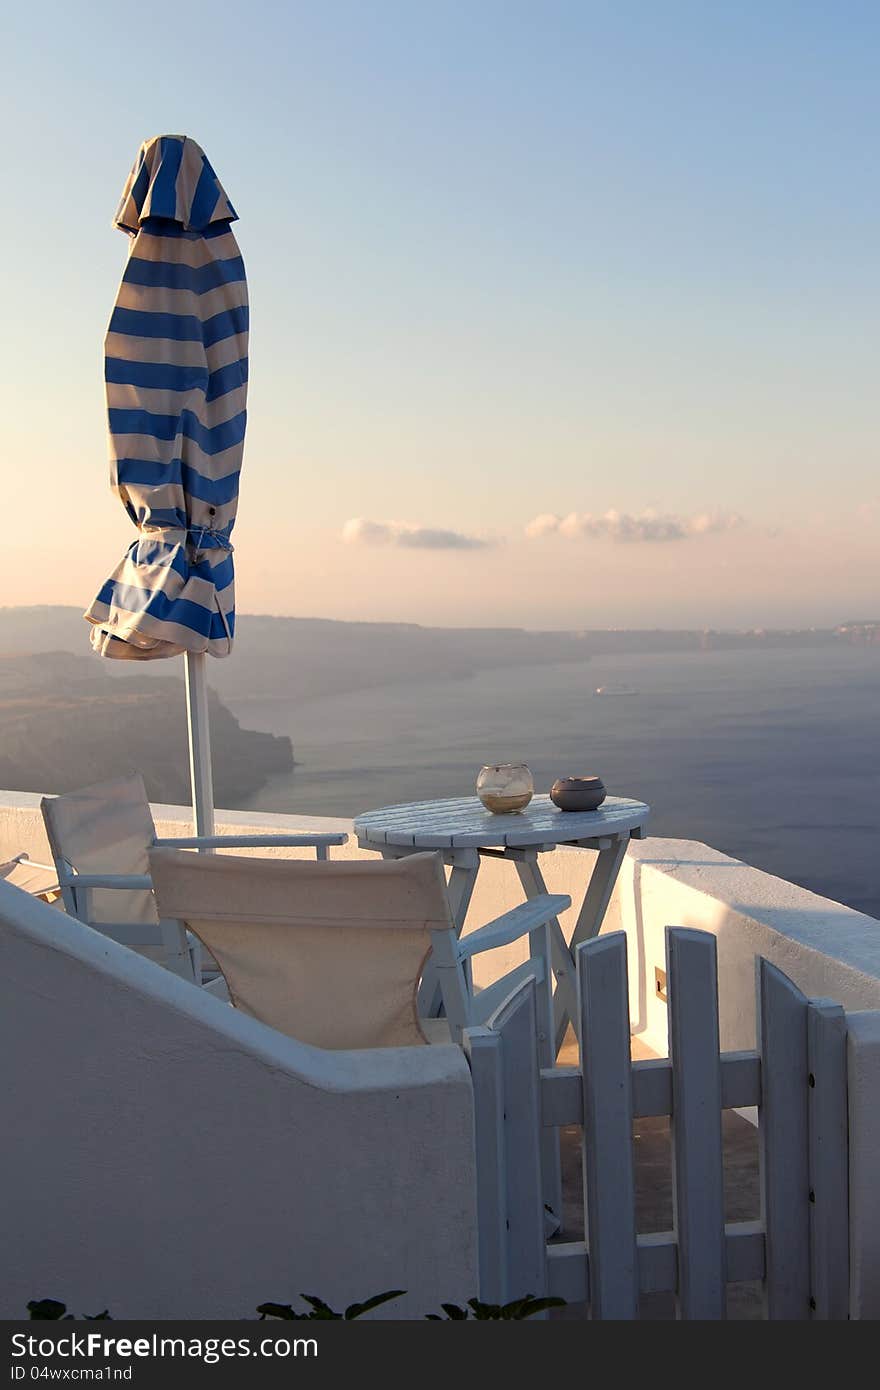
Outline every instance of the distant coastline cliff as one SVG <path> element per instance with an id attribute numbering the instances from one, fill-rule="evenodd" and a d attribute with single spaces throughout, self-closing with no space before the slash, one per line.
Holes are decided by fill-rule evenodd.
<path id="1" fill-rule="evenodd" d="M 880 620 L 851 621 L 834 628 L 723 630 L 698 629 L 535 631 L 518 628 L 438 628 L 405 623 L 376 623 L 240 614 L 231 658 L 209 661 L 209 682 L 225 700 L 284 699 L 293 703 L 396 683 L 454 680 L 484 670 L 588 661 L 597 656 L 627 653 L 650 654 L 735 649 L 765 649 L 880 643 Z M 77 607 L 36 606 L 28 608 L 0 608 L 0 653 L 88 652 L 87 628 Z M 138 683 L 153 682 L 180 671 L 180 663 L 159 661 L 147 663 L 102 663 L 102 677 Z"/>
<path id="2" fill-rule="evenodd" d="M 6 790 L 60 793 L 140 770 L 152 801 L 178 804 L 190 801 L 190 791 L 184 688 L 183 680 L 170 674 L 159 677 L 134 673 L 122 682 L 107 674 L 107 664 L 92 656 L 55 651 L 35 654 L 0 655 L 0 787 Z M 215 799 L 218 806 L 235 807 L 259 790 L 270 775 L 293 768 L 293 751 L 289 738 L 244 729 L 212 690 L 209 698 L 214 765 Z"/>

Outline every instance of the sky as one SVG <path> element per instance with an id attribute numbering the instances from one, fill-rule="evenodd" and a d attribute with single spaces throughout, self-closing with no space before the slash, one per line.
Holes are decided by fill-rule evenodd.
<path id="1" fill-rule="evenodd" d="M 140 141 L 162 132 L 187 133 L 204 147 L 241 218 L 234 227 L 247 266 L 251 311 L 249 418 L 235 546 L 238 612 L 529 628 L 825 625 L 880 616 L 877 346 L 880 7 L 872 0 L 747 0 L 735 7 L 690 0 L 263 0 L 195 8 L 50 3 L 5 10 L 4 169 L 0 198 L 3 246 L 4 526 L 0 562 L 0 603 L 89 603 L 131 540 L 131 523 L 109 490 L 102 343 L 129 244 L 111 220 Z"/>

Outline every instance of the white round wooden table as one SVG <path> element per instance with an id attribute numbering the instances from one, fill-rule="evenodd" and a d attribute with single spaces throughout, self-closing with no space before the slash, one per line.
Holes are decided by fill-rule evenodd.
<path id="1" fill-rule="evenodd" d="M 547 795 L 536 795 L 522 812 L 500 816 L 487 811 L 476 796 L 393 805 L 362 813 L 353 822 L 361 847 L 379 849 L 386 847 L 417 852 L 429 849 L 516 847 L 553 848 L 563 843 L 596 847 L 597 841 L 613 836 L 639 837 L 650 808 L 642 802 L 609 796 L 594 812 L 562 812 Z"/>
<path id="2" fill-rule="evenodd" d="M 451 910 L 457 931 L 461 933 L 483 856 L 513 860 L 527 899 L 547 892 L 537 856 L 564 844 L 598 851 L 569 944 L 555 920 L 551 926 L 554 974 L 556 978 L 554 1006 L 557 1054 L 569 1021 L 577 1028 L 575 952 L 578 945 L 599 932 L 630 838 L 643 838 L 650 808 L 642 802 L 609 796 L 594 812 L 561 812 L 547 795 L 536 795 L 521 813 L 499 816 L 488 812 L 476 796 L 387 806 L 363 813 L 353 820 L 360 847 L 393 858 L 430 850 L 439 851 L 452 870 L 448 884 Z"/>

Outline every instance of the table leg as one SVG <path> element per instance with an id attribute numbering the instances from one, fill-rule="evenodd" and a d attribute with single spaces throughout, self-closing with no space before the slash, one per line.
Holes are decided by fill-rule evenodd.
<path id="1" fill-rule="evenodd" d="M 572 977 L 576 981 L 576 949 L 579 944 L 598 935 L 627 849 L 628 836 L 617 838 L 609 847 L 599 851 L 569 945 Z M 557 1049 L 561 1047 L 568 1023 L 572 1024 L 580 1042 L 578 1007 L 571 1008 L 571 997 L 561 996 L 558 989 L 554 1001 Z"/>
<path id="2" fill-rule="evenodd" d="M 570 949 L 573 958 L 576 947 L 584 941 L 593 938 L 599 933 L 628 845 L 628 836 L 620 836 L 608 849 L 600 849 L 570 943 Z"/>
<path id="3" fill-rule="evenodd" d="M 541 1070 L 554 1067 L 558 1050 L 555 1033 L 555 1007 L 553 989 L 553 974 L 557 979 L 557 993 L 570 994 L 574 977 L 566 943 L 557 919 L 553 918 L 544 928 L 544 943 L 537 940 L 537 934 L 530 938 L 530 955 L 534 955 L 543 948 L 551 967 L 546 977 L 538 986 L 538 1060 Z M 544 1128 L 540 1140 L 544 1206 L 558 1222 L 557 1231 L 562 1227 L 562 1193 L 560 1137 L 556 1128 Z M 531 900 L 547 891 L 537 860 L 537 850 L 516 851 L 515 866 L 527 899 Z M 576 995 L 571 1003 L 573 1013 L 577 1014 Z"/>
<path id="4" fill-rule="evenodd" d="M 558 921 L 555 917 L 549 924 L 553 972 L 557 981 L 554 999 L 554 1037 L 547 1040 L 548 1060 L 540 1062 L 542 1066 L 554 1066 L 569 1020 L 578 1018 L 576 976 L 573 958 Z M 538 861 L 536 849 L 515 851 L 515 867 L 527 899 L 531 900 L 548 892 Z"/>
<path id="5" fill-rule="evenodd" d="M 448 899 L 457 937 L 461 935 L 472 896 L 480 863 L 479 852 L 473 849 L 449 850 L 443 853 L 444 863 L 452 866 L 447 888 Z M 430 1018 L 439 1016 L 442 1002 L 440 989 L 432 961 L 429 957 L 418 992 L 418 1010 L 422 1017 Z M 470 959 L 465 964 L 468 988 L 472 990 L 473 985 Z"/>
<path id="6" fill-rule="evenodd" d="M 575 949 L 581 942 L 598 935 L 628 846 L 628 836 L 621 836 L 599 851 L 569 945 L 565 941 L 557 921 L 550 925 L 553 950 L 553 967 L 558 981 L 554 997 L 555 1043 L 556 1055 L 561 1047 L 569 1022 L 578 1032 L 579 1018 L 577 999 Z M 548 891 L 538 864 L 536 850 L 506 851 L 511 856 L 515 853 L 517 871 L 527 897 L 531 898 Z"/>
<path id="7" fill-rule="evenodd" d="M 447 889 L 449 900 L 457 935 L 461 935 L 475 884 L 480 862 L 479 851 L 472 849 L 448 851 L 444 856 L 444 862 L 453 865 Z"/>

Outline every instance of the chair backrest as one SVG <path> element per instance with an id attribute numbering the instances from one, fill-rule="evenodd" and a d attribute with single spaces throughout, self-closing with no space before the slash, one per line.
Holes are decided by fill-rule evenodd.
<path id="1" fill-rule="evenodd" d="M 309 861 L 198 855 L 170 849 L 153 849 L 148 858 L 161 917 L 178 917 L 206 945 L 224 974 L 233 1005 L 298 1040 L 329 1049 L 405 1046 L 427 1041 L 417 1019 L 416 996 L 421 969 L 431 946 L 430 930 L 453 930 L 439 855 L 417 854 L 402 860 Z"/>
<path id="2" fill-rule="evenodd" d="M 79 873 L 141 875 L 149 874 L 148 851 L 155 837 L 155 829 L 143 779 L 137 774 L 130 777 L 98 784 L 71 793 L 41 799 L 41 809 L 55 865 L 60 872 L 65 861 Z M 90 919 L 93 923 L 156 923 L 158 919 L 152 894 L 147 890 L 116 891 L 95 889 L 92 893 Z"/>

